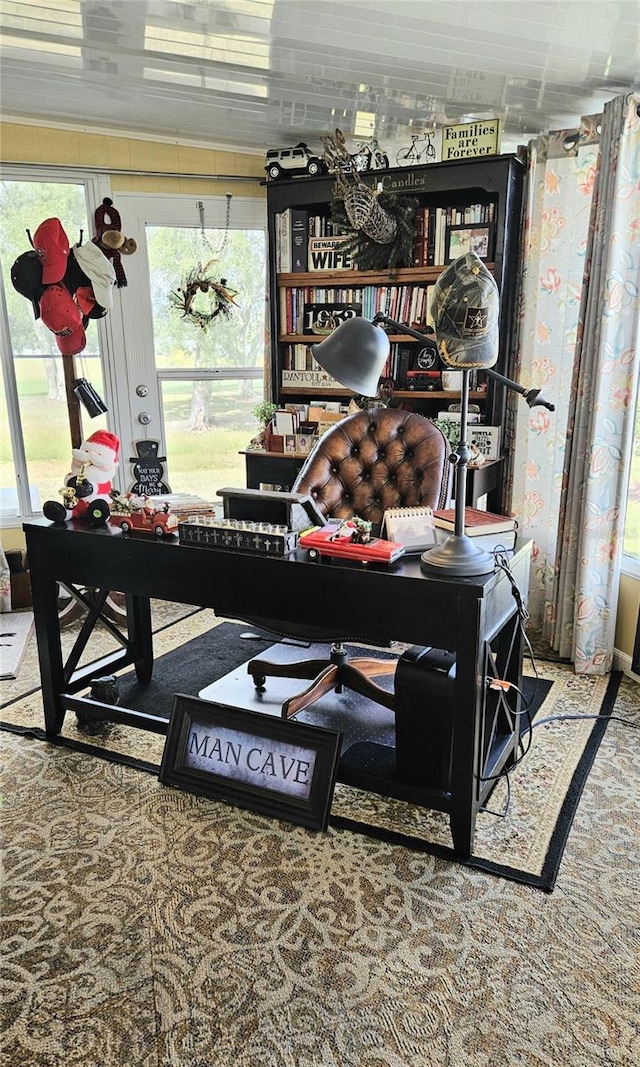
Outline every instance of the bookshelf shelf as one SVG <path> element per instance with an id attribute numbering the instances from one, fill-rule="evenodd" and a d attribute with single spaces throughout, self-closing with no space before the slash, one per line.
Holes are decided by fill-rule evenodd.
<path id="1" fill-rule="evenodd" d="M 281 396 L 298 397 L 302 395 L 317 399 L 321 398 L 326 399 L 338 396 L 346 396 L 350 397 L 354 395 L 352 391 L 346 388 L 340 387 L 323 388 L 311 387 L 304 387 L 300 388 L 288 386 L 281 386 L 279 392 Z"/>
<path id="2" fill-rule="evenodd" d="M 361 304 L 361 314 L 370 319 L 380 309 L 395 320 L 425 331 L 429 320 L 429 291 L 446 267 L 448 236 L 436 257 L 432 257 L 430 244 L 419 237 L 429 210 L 432 216 L 450 206 L 452 214 L 473 206 L 486 206 L 490 214 L 487 267 L 492 271 L 500 292 L 500 355 L 495 370 L 509 377 L 510 372 L 524 167 L 514 154 L 376 171 L 374 180 L 383 182 L 385 192 L 410 196 L 416 203 L 416 240 L 414 248 L 414 265 L 382 271 L 359 271 L 349 266 L 346 256 L 342 268 L 339 247 L 325 259 L 328 270 L 306 269 L 325 232 L 317 233 L 319 221 L 331 239 L 330 215 L 335 183 L 331 176 L 265 182 L 268 212 L 271 334 L 272 341 L 271 394 L 278 404 L 326 401 L 347 403 L 352 391 L 338 387 L 317 388 L 312 375 L 298 383 L 283 385 L 283 371 L 306 372 L 314 370 L 309 346 L 320 343 L 327 334 L 302 332 L 314 325 L 323 326 L 320 316 L 323 304 L 334 305 L 334 314 L 345 313 L 335 305 Z M 394 381 L 393 402 L 435 418 L 444 405 L 460 401 L 459 392 L 406 388 L 406 370 L 417 369 L 416 358 L 421 342 L 402 334 L 388 334 L 391 350 L 388 373 Z M 473 389 L 470 399 L 479 405 L 485 426 L 503 427 L 506 408 L 506 391 L 501 384 L 489 379 L 484 389 Z M 491 511 L 502 511 L 502 486 L 492 483 L 487 503 Z M 283 256 L 283 240 L 288 228 L 291 238 Z"/>
<path id="3" fill-rule="evenodd" d="M 381 272 L 343 270 L 281 273 L 277 275 L 277 286 L 293 287 L 308 286 L 344 286 L 355 287 L 371 285 L 390 286 L 388 285 L 427 284 L 434 283 L 443 270 L 444 266 L 401 268 L 396 270 Z M 487 268 L 492 271 L 496 268 L 493 263 L 486 263 Z"/>
<path id="4" fill-rule="evenodd" d="M 460 393 L 451 391 L 403 390 L 394 390 L 394 398 L 404 400 L 438 400 L 453 403 L 460 400 Z M 329 398 L 334 395 L 345 396 L 354 396 L 353 392 L 345 388 L 332 387 L 331 389 L 323 389 L 311 387 L 298 388 L 289 386 L 282 386 L 279 391 L 282 396 L 297 397 L 303 394 L 315 398 Z M 482 401 L 486 399 L 486 391 L 471 391 L 469 395 L 471 401 Z"/>
<path id="5" fill-rule="evenodd" d="M 297 343 L 309 345 L 319 343 L 323 340 L 325 335 L 315 334 L 290 334 L 279 337 L 279 341 L 283 343 Z M 406 335 L 395 335 L 387 334 L 388 338 L 391 343 L 415 343 L 414 339 Z"/>

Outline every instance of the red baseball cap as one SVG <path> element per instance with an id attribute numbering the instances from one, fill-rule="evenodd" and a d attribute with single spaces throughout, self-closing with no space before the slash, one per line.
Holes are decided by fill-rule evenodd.
<path id="1" fill-rule="evenodd" d="M 75 301 L 83 314 L 88 316 L 96 306 L 96 300 L 91 286 L 79 286 L 75 292 Z"/>
<path id="2" fill-rule="evenodd" d="M 69 240 L 58 218 L 50 218 L 41 223 L 35 232 L 33 239 L 33 246 L 42 266 L 42 285 L 54 284 L 61 281 L 65 274 L 69 252 Z"/>
<path id="3" fill-rule="evenodd" d="M 83 325 L 81 312 L 66 288 L 61 285 L 49 285 L 45 289 L 40 299 L 40 311 L 43 324 L 56 335 L 56 342 L 62 355 L 72 356 L 82 351 L 86 344 L 86 337 Z"/>

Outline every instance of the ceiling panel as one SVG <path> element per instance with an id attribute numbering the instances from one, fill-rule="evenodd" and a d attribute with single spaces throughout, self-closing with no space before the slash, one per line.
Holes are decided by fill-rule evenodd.
<path id="1" fill-rule="evenodd" d="M 72 124 L 260 152 L 304 139 L 313 145 L 337 126 L 353 137 L 359 112 L 366 114 L 365 125 L 389 149 L 406 139 L 408 132 L 484 117 L 503 119 L 503 150 L 509 151 L 541 131 L 574 126 L 580 115 L 597 113 L 608 99 L 640 83 L 640 0 L 532 0 L 351 0 L 235 0 L 186 3 L 175 0 L 0 0 L 2 116 L 6 119 Z"/>

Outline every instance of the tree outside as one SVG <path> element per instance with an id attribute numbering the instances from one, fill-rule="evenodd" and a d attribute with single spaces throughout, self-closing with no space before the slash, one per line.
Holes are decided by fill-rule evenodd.
<path id="1" fill-rule="evenodd" d="M 238 454 L 256 433 L 257 423 L 253 410 L 263 394 L 262 376 L 252 379 L 243 378 L 236 372 L 262 368 L 264 359 L 266 269 L 265 235 L 263 231 L 231 230 L 225 235 L 223 230 L 205 230 L 204 242 L 200 228 L 148 227 L 147 236 L 156 363 L 158 370 L 182 371 L 182 379 L 160 379 L 166 437 L 169 480 L 173 491 L 190 491 L 211 499 L 222 486 L 245 486 L 244 458 Z M 179 291 L 191 271 L 200 264 L 207 276 L 237 292 L 230 315 L 219 314 L 204 330 L 173 305 L 169 293 Z M 209 294 L 200 292 L 194 300 L 194 309 L 206 315 L 215 307 Z M 198 379 L 195 374 L 207 368 L 223 372 L 215 381 Z"/>

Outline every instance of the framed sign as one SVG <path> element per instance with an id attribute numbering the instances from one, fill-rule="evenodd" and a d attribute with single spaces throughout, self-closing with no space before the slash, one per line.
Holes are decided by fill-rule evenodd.
<path id="1" fill-rule="evenodd" d="M 362 315 L 362 303 L 321 303 L 317 304 L 304 304 L 304 318 L 303 333 L 327 336 L 331 333 L 343 322 L 350 318 Z"/>
<path id="2" fill-rule="evenodd" d="M 493 254 L 493 224 L 463 224 L 449 227 L 447 237 L 446 261 L 449 263 L 470 252 L 475 252 L 481 259 L 486 261 L 491 259 Z"/>
<path id="3" fill-rule="evenodd" d="M 332 800 L 341 738 L 339 732 L 178 694 L 175 698 L 163 754 L 159 778 L 161 783 L 318 830 L 326 830 Z"/>
<path id="4" fill-rule="evenodd" d="M 462 124 L 446 126 L 442 128 L 442 161 L 463 158 L 480 157 L 498 154 L 500 149 L 500 138 L 501 132 L 499 119 L 488 119 Z"/>

